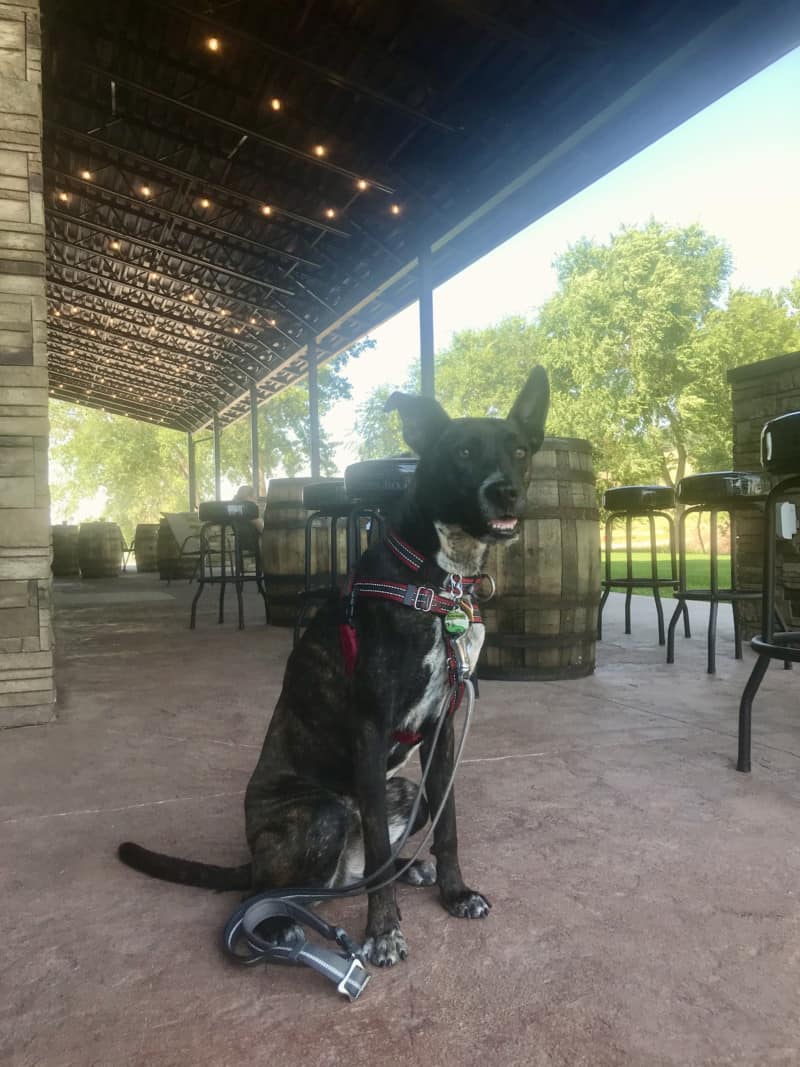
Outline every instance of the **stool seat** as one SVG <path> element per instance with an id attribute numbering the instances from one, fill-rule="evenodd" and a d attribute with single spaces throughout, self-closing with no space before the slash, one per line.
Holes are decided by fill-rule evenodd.
<path id="1" fill-rule="evenodd" d="M 675 496 L 674 491 L 671 487 L 658 485 L 638 485 L 609 488 L 603 493 L 603 507 L 610 511 L 648 512 L 647 511 L 675 508 Z"/>
<path id="2" fill-rule="evenodd" d="M 335 511 L 346 511 L 348 504 L 348 499 L 345 489 L 345 483 L 343 478 L 331 478 L 308 484 L 303 487 L 303 506 L 309 510 L 326 512 Z"/>
<path id="3" fill-rule="evenodd" d="M 736 472 L 728 471 L 687 476 L 680 480 L 677 487 L 676 498 L 679 503 L 688 506 L 704 505 L 709 506 L 717 505 L 740 506 L 765 500 L 769 493 L 771 486 L 769 478 L 762 474 L 754 472 Z"/>
<path id="4" fill-rule="evenodd" d="M 800 411 L 785 414 L 767 422 L 763 428 L 761 439 L 761 458 L 764 469 L 772 474 L 787 475 L 800 474 Z"/>
<path id="5" fill-rule="evenodd" d="M 242 501 L 214 501 L 200 502 L 197 515 L 202 523 L 230 523 L 233 519 L 250 520 L 258 518 L 258 507 L 255 502 L 248 500 Z"/>
<path id="6" fill-rule="evenodd" d="M 347 467 L 344 476 L 344 484 L 348 500 L 378 505 L 389 503 L 404 493 L 410 484 L 418 463 L 417 459 L 409 456 L 358 462 Z"/>

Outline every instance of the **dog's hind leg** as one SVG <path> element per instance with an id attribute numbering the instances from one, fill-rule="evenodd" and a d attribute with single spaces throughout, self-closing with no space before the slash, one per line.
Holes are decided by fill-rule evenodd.
<path id="1" fill-rule="evenodd" d="M 312 794 L 307 792 L 278 801 L 273 800 L 251 805 L 247 815 L 251 821 L 255 815 L 262 829 L 250 838 L 253 856 L 253 892 L 284 888 L 322 887 L 330 885 L 336 874 L 348 837 L 348 825 L 351 820 L 347 802 L 335 794 L 320 790 Z M 305 935 L 296 925 L 285 919 L 272 919 L 265 922 L 260 929 L 261 935 L 280 944 L 293 944 Z"/>
<path id="2" fill-rule="evenodd" d="M 387 808 L 389 824 L 390 840 L 393 844 L 398 840 L 407 825 L 418 789 L 418 785 L 404 778 L 392 778 L 387 783 Z M 415 886 L 429 886 L 436 883 L 436 867 L 434 861 L 417 859 L 399 878 L 400 882 Z M 427 824 L 429 817 L 427 801 L 423 795 L 411 832 L 415 834 Z M 399 871 L 407 865 L 408 860 L 400 857 L 395 860 L 395 870 Z"/>

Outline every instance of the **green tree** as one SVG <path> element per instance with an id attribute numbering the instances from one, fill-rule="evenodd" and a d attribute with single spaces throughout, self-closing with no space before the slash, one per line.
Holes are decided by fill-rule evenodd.
<path id="1" fill-rule="evenodd" d="M 158 521 L 160 511 L 185 511 L 188 501 L 188 463 L 186 434 L 98 410 L 50 401 L 50 420 L 51 494 L 55 511 L 68 520 L 73 519 L 85 501 L 104 489 L 106 497 L 104 512 L 90 517 L 117 522 L 130 541 L 137 523 Z"/>
<path id="2" fill-rule="evenodd" d="M 258 409 L 259 440 L 260 496 L 266 493 L 266 479 L 279 473 L 292 478 L 310 469 L 310 427 L 308 417 L 308 382 L 304 381 L 284 390 Z M 350 361 L 375 345 L 373 340 L 366 338 L 321 367 L 318 375 L 320 420 L 324 419 L 335 401 L 349 398 L 352 393 L 351 385 L 343 372 Z M 250 426 L 250 419 L 243 419 L 223 430 L 221 446 L 222 471 L 233 482 L 248 483 L 252 480 Z M 328 476 L 336 472 L 334 452 L 338 443 L 331 439 L 323 425 L 320 429 L 321 474 Z"/>

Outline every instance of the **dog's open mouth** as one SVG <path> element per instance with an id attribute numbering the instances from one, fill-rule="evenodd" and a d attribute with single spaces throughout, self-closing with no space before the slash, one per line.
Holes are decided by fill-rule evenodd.
<path id="1" fill-rule="evenodd" d="M 489 519 L 487 523 L 489 530 L 493 533 L 502 537 L 507 537 L 512 536 L 517 533 L 520 521 L 519 518 L 512 516 L 504 516 Z"/>

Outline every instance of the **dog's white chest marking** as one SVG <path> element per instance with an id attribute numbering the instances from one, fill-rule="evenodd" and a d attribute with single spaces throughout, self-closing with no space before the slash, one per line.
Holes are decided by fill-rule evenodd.
<path id="1" fill-rule="evenodd" d="M 447 687 L 448 679 L 445 644 L 441 634 L 441 620 L 436 616 L 430 616 L 430 622 L 434 639 L 432 647 L 423 660 L 423 668 L 429 669 L 430 675 L 420 700 L 410 708 L 398 727 L 401 731 L 413 733 L 420 732 L 423 725 L 430 719 L 435 718 Z M 407 760 L 389 771 L 389 776 L 394 775 Z M 413 754 L 413 748 L 408 755 Z"/>

